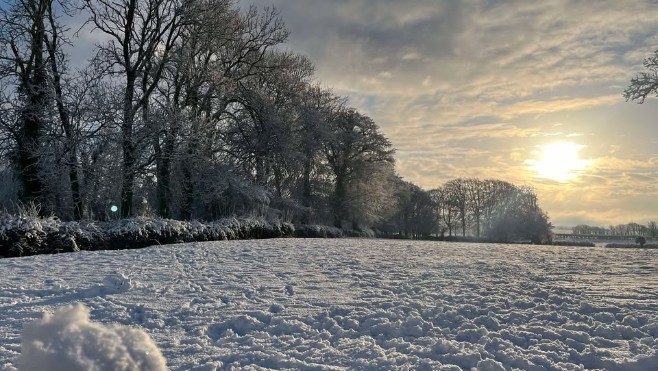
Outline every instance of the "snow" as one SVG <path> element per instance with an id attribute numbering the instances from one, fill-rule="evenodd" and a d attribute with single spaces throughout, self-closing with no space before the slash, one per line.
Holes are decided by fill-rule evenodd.
<path id="1" fill-rule="evenodd" d="M 25 327 L 28 341 L 31 323 L 68 315 L 89 328 L 112 337 L 117 328 L 140 330 L 153 339 L 171 370 L 268 369 L 383 369 L 506 370 L 583 369 L 642 370 L 658 368 L 658 250 L 421 242 L 359 239 L 276 239 L 270 240 L 206 242 L 152 247 L 139 250 L 91 251 L 0 260 L 0 370 L 17 370 L 21 359 L 21 333 Z M 60 346 L 78 347 L 73 340 Z M 75 303 L 81 303 L 90 310 L 86 312 Z M 46 338 L 50 332 L 38 330 Z"/>
<path id="2" fill-rule="evenodd" d="M 145 331 L 125 326 L 109 327 L 90 322 L 88 309 L 79 303 L 59 309 L 52 315 L 46 313 L 42 319 L 27 325 L 22 334 L 21 354 L 18 361 L 21 370 L 32 371 L 57 370 L 81 371 L 124 370 L 166 371 L 166 362 L 157 347 Z"/>

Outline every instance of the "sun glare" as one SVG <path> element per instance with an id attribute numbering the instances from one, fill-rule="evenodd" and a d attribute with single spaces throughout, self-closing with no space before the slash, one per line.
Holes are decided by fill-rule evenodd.
<path id="1" fill-rule="evenodd" d="M 531 170 L 535 172 L 536 177 L 563 182 L 573 179 L 583 172 L 589 165 L 591 161 L 579 159 L 579 150 L 585 146 L 570 142 L 559 142 L 547 145 L 537 146 L 541 151 L 541 158 L 538 160 L 531 160 L 527 161 Z"/>

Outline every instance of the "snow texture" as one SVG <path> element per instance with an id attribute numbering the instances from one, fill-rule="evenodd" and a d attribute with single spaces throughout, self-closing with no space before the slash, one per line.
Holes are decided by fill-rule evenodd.
<path id="1" fill-rule="evenodd" d="M 63 307 L 52 315 L 46 313 L 43 318 L 27 325 L 22 334 L 21 354 L 18 360 L 20 369 L 26 371 L 53 371 L 57 370 L 82 371 L 121 371 L 136 370 L 153 371 L 166 370 L 166 361 L 149 336 L 144 331 L 124 326 L 109 327 L 90 322 L 88 309 L 80 304 Z"/>
<path id="2" fill-rule="evenodd" d="M 95 251 L 0 260 L 0 370 L 16 370 L 21 361 L 21 328 L 48 312 L 80 302 L 90 309 L 91 325 L 83 314 L 70 314 L 89 326 L 120 324 L 143 330 L 152 337 L 172 370 L 269 369 L 309 369 L 544 370 L 658 370 L 658 250 L 587 248 L 352 239 L 278 239 L 274 240 L 208 242 L 152 247 L 140 250 Z"/>

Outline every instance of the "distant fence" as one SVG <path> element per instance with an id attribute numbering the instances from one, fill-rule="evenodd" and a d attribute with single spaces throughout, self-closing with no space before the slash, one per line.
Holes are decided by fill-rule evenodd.
<path id="1" fill-rule="evenodd" d="M 553 235 L 553 240 L 621 240 L 626 241 L 630 240 L 634 241 L 638 236 L 630 236 L 608 235 L 595 235 L 573 234 L 567 234 L 557 233 Z M 658 241 L 658 238 L 654 237 L 648 237 L 644 236 L 647 241 Z"/>

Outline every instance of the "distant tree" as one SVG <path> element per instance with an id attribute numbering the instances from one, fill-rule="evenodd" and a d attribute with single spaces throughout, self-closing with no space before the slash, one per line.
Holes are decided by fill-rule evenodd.
<path id="1" fill-rule="evenodd" d="M 583 223 L 572 228 L 572 233 L 578 235 L 606 235 L 610 234 L 610 230 L 607 229 L 602 227 L 585 225 Z"/>
<path id="2" fill-rule="evenodd" d="M 396 209 L 390 224 L 395 225 L 399 235 L 408 238 L 425 238 L 436 232 L 439 227 L 439 223 L 436 204 L 430 192 L 424 190 L 414 184 L 398 178 L 395 185 L 396 190 L 394 195 L 396 202 Z"/>
<path id="3" fill-rule="evenodd" d="M 644 246 L 646 242 L 646 238 L 642 236 L 638 236 L 634 241 L 642 247 Z"/>
<path id="4" fill-rule="evenodd" d="M 482 215 L 485 202 L 486 204 L 485 195 L 484 183 L 481 179 L 471 178 L 463 181 L 467 195 L 467 203 L 468 213 L 475 229 L 475 236 L 479 239 L 481 232 Z"/>
<path id="5" fill-rule="evenodd" d="M 456 210 L 461 226 L 462 236 L 466 236 L 466 233 L 468 225 L 468 208 L 469 202 L 465 179 L 458 178 L 460 179 L 455 179 L 448 182 L 443 186 L 446 193 L 446 201 Z"/>
<path id="6" fill-rule="evenodd" d="M 437 222 L 439 225 L 439 231 L 442 236 L 447 228 L 448 236 L 452 236 L 456 228 L 456 220 L 458 212 L 455 208 L 454 204 L 451 200 L 448 192 L 444 186 L 430 191 L 430 196 L 436 208 Z"/>
<path id="7" fill-rule="evenodd" d="M 501 203 L 501 208 L 487 233 L 487 237 L 506 242 L 517 239 L 522 240 L 528 240 L 534 243 L 541 243 L 550 239 L 552 226 L 546 213 L 538 206 L 537 197 L 533 190 L 526 187 L 518 188 L 505 203 Z"/>
<path id="8" fill-rule="evenodd" d="M 658 235 L 658 224 L 654 221 L 649 221 L 647 224 L 647 231 L 649 236 L 653 238 L 656 238 Z"/>

